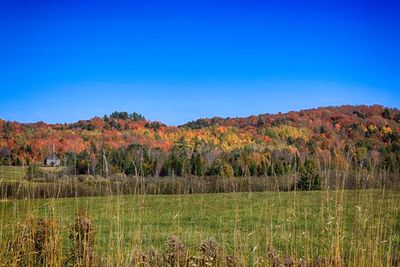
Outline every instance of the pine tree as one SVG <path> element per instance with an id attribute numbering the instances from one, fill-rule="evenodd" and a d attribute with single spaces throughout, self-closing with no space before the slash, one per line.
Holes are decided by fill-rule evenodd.
<path id="1" fill-rule="evenodd" d="M 315 161 L 311 160 L 306 160 L 304 164 L 304 166 L 301 166 L 300 171 L 300 177 L 297 185 L 299 190 L 317 190 L 321 189 L 321 178 L 318 171 Z"/>

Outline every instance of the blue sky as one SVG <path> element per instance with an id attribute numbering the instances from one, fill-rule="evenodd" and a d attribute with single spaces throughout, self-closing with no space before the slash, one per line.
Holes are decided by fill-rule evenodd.
<path id="1" fill-rule="evenodd" d="M 221 116 L 226 117 L 245 116 L 254 114 L 283 112 L 321 106 L 348 104 L 378 104 L 400 108 L 400 3 L 395 1 L 154 1 L 0 1 L 0 118 L 25 122 L 39 121 L 52 122 L 70 122 L 120 110 L 140 112 L 148 118 L 174 125 L 202 117 Z"/>

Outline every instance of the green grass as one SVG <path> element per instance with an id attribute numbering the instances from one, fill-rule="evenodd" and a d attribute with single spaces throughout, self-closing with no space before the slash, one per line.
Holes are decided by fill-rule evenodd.
<path id="1" fill-rule="evenodd" d="M 42 171 L 44 173 L 56 173 L 67 170 L 67 167 L 58 166 L 56 167 L 47 166 L 43 167 L 39 167 L 40 171 Z"/>
<path id="2" fill-rule="evenodd" d="M 369 190 L 361 191 L 325 191 L 280 193 L 276 192 L 190 195 L 124 196 L 59 199 L 50 199 L 7 201 L 0 203 L 0 237 L 4 240 L 17 232 L 17 223 L 30 216 L 43 217 L 55 220 L 60 225 L 65 237 L 77 211 L 87 210 L 89 215 L 94 221 L 96 229 L 96 251 L 104 257 L 116 257 L 127 254 L 137 247 L 146 249 L 152 247 L 162 251 L 167 237 L 177 235 L 194 254 L 200 241 L 209 237 L 215 237 L 218 242 L 245 259 L 246 264 L 254 263 L 256 257 L 266 257 L 268 251 L 272 248 L 282 255 L 288 255 L 312 259 L 318 256 L 330 258 L 338 256 L 375 263 L 384 263 L 388 255 L 398 253 L 400 241 L 400 191 Z"/>
<path id="3" fill-rule="evenodd" d="M 22 180 L 25 176 L 26 172 L 26 167 L 18 166 L 0 166 L 0 182 L 10 182 Z M 45 174 L 55 174 L 62 171 L 66 169 L 65 167 L 40 167 L 39 169 Z"/>
<path id="4" fill-rule="evenodd" d="M 23 179 L 25 175 L 25 169 L 24 167 L 14 166 L 0 166 L 0 182 L 4 182 L 17 181 Z"/>

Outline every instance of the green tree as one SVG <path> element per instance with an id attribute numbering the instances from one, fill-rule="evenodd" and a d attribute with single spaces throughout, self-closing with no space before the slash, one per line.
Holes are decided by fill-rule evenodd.
<path id="1" fill-rule="evenodd" d="M 384 111 L 382 113 L 382 117 L 384 117 L 386 119 L 391 119 L 391 115 L 390 110 L 386 109 L 384 109 Z"/>
<path id="2" fill-rule="evenodd" d="M 133 120 L 134 121 L 144 121 L 146 120 L 144 116 L 143 115 L 136 112 L 132 112 L 134 113 L 129 114 L 129 118 Z"/>
<path id="3" fill-rule="evenodd" d="M 186 141 L 184 137 L 182 137 L 175 143 L 172 149 L 168 158 L 164 163 L 161 173 L 162 176 L 184 176 L 191 173 L 191 166 L 189 157 L 190 153 L 190 148 Z"/>
<path id="4" fill-rule="evenodd" d="M 85 150 L 78 154 L 76 154 L 75 162 L 74 162 L 77 175 L 78 174 L 88 174 L 90 170 L 90 166 L 89 153 L 86 151 L 88 150 Z"/>
<path id="5" fill-rule="evenodd" d="M 197 176 L 202 176 L 205 174 L 206 168 L 206 164 L 201 155 L 199 151 L 197 146 L 195 146 L 195 148 L 192 154 L 190 162 L 191 168 L 191 174 Z"/>
<path id="6" fill-rule="evenodd" d="M 234 171 L 231 164 L 229 164 L 229 162 L 222 161 L 221 159 L 217 159 L 217 161 L 216 159 L 210 168 L 209 172 L 209 176 L 210 175 L 222 177 L 233 177 L 234 175 Z"/>
<path id="7" fill-rule="evenodd" d="M 321 177 L 320 177 L 316 163 L 312 160 L 306 160 L 303 166 L 300 167 L 300 177 L 297 186 L 299 190 L 317 190 L 321 189 Z"/>

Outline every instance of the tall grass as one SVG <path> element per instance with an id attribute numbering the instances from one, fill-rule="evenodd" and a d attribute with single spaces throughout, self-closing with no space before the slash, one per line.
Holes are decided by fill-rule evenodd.
<path id="1" fill-rule="evenodd" d="M 0 203 L 0 236 L 1 240 L 0 265 L 5 266 L 399 266 L 400 236 L 400 192 L 381 185 L 379 189 L 369 189 L 368 183 L 372 182 L 373 176 L 354 175 L 354 190 L 344 189 L 351 178 L 348 173 L 338 173 L 333 180 L 326 180 L 325 184 L 334 184 L 319 191 L 282 191 L 278 181 L 262 179 L 265 188 L 275 185 L 275 192 L 253 192 L 251 185 L 246 192 L 204 194 L 149 195 L 143 186 L 135 189 L 137 194 L 123 196 L 123 190 L 109 190 L 107 196 L 37 199 L 33 197 L 20 200 L 5 200 Z M 185 188 L 182 193 L 193 192 Z"/>
<path id="2" fill-rule="evenodd" d="M 140 177 L 128 176 L 121 174 L 117 174 L 105 179 L 105 177 L 84 175 L 76 176 L 63 176 L 59 177 L 53 176 L 29 181 L 24 180 L 2 181 L 0 178 L 0 199 L 27 199 L 50 198 L 78 197 L 87 196 L 105 196 L 131 194 L 145 194 L 149 195 L 160 194 L 186 194 L 242 192 L 285 191 L 291 191 L 296 190 L 296 186 L 298 179 L 298 174 L 293 174 L 274 177 L 238 177 L 232 178 L 210 177 Z M 385 188 L 400 189 L 400 180 L 398 176 L 383 171 L 378 173 L 363 171 L 353 171 L 350 173 L 343 171 L 336 171 L 335 173 L 329 172 L 324 173 L 324 178 L 322 182 L 323 189 L 354 189 Z"/>

